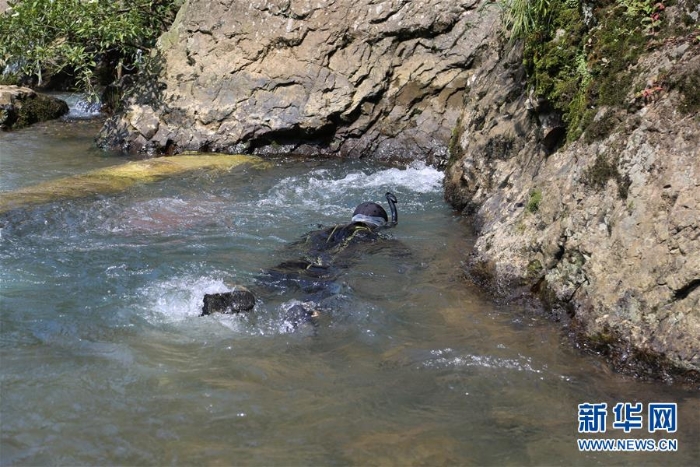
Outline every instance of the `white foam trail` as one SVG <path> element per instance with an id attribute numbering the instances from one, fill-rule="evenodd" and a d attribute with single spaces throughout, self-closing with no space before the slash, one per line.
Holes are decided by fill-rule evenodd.
<path id="1" fill-rule="evenodd" d="M 534 368 L 530 358 L 519 355 L 519 358 L 499 358 L 494 356 L 484 355 L 474 355 L 470 354 L 462 355 L 455 355 L 451 348 L 430 351 L 431 355 L 437 357 L 424 362 L 422 365 L 429 368 L 444 368 L 451 367 L 455 368 L 466 367 L 479 367 L 493 369 L 502 369 L 538 373 L 542 373 L 543 370 Z"/>

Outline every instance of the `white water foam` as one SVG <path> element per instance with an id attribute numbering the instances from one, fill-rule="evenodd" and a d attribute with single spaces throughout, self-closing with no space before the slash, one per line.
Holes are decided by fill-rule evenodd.
<path id="1" fill-rule="evenodd" d="M 101 112 L 102 103 L 98 100 L 92 100 L 84 94 L 76 93 L 55 93 L 53 96 L 65 101 L 69 107 L 69 113 L 64 117 L 71 119 L 84 119 L 93 118 L 99 116 Z"/>
<path id="2" fill-rule="evenodd" d="M 531 358 L 520 355 L 516 358 L 503 358 L 487 355 L 475 355 L 471 354 L 461 355 L 454 355 L 454 351 L 449 348 L 430 351 L 430 355 L 434 357 L 422 363 L 422 366 L 429 368 L 451 368 L 478 367 L 492 369 L 502 369 L 519 371 L 537 373 L 542 373 L 543 369 L 537 369 L 532 366 Z"/>
<path id="3" fill-rule="evenodd" d="M 341 179 L 316 178 L 313 172 L 309 180 L 309 188 L 318 191 L 334 193 L 343 193 L 349 190 L 368 190 L 373 192 L 372 188 L 391 189 L 401 189 L 417 193 L 429 193 L 441 190 L 444 174 L 436 169 L 428 166 L 422 162 L 416 162 L 404 169 L 392 168 L 381 170 L 373 173 L 357 172 L 350 173 Z M 326 171 L 319 171 L 321 176 Z"/>
<path id="4" fill-rule="evenodd" d="M 284 207 L 293 206 L 297 209 L 323 213 L 333 216 L 347 213 L 347 209 L 356 205 L 359 199 L 368 201 L 373 200 L 384 204 L 384 193 L 388 191 L 396 192 L 406 196 L 426 194 L 436 194 L 441 192 L 444 173 L 421 162 L 416 162 L 405 168 L 389 168 L 374 172 L 354 171 L 337 179 L 329 169 L 318 169 L 302 177 L 294 176 L 281 179 L 262 201 L 261 205 Z"/>
<path id="5" fill-rule="evenodd" d="M 184 276 L 151 284 L 141 289 L 136 293 L 140 301 L 151 313 L 152 318 L 156 323 L 181 321 L 201 315 L 204 294 L 221 293 L 231 289 L 221 278 Z"/>

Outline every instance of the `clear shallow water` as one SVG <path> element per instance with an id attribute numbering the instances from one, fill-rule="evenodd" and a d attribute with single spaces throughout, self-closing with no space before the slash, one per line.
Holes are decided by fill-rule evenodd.
<path id="1" fill-rule="evenodd" d="M 287 159 L 266 170 L 244 169 L 225 174 L 205 172 L 134 188 L 118 196 L 59 203 L 3 217 L 0 249 L 1 465 L 160 465 L 164 464 L 259 465 L 659 465 L 695 465 L 700 454 L 700 399 L 696 392 L 612 374 L 600 360 L 577 353 L 553 325 L 514 307 L 498 306 L 461 279 L 461 264 L 472 244 L 469 225 L 442 202 L 441 174 L 421 165 L 400 169 L 368 164 Z M 412 253 L 397 255 L 387 248 L 362 256 L 338 280 L 338 289 L 317 326 L 293 330 L 284 318 L 286 309 L 305 296 L 293 291 L 264 294 L 252 315 L 198 317 L 204 293 L 228 290 L 231 284 L 250 285 L 261 270 L 288 258 L 285 246 L 313 228 L 347 221 L 355 205 L 366 200 L 382 201 L 384 191 L 393 190 L 399 199 L 399 226 L 389 234 Z M 630 437 L 679 439 L 677 453 L 579 453 L 577 443 L 577 405 L 586 402 L 628 402 L 678 402 L 680 427 L 675 435 L 636 433 Z M 90 149 L 91 126 L 56 123 L 18 133 L 1 134 L 3 190 L 123 161 Z M 608 430 L 607 437 L 626 437 L 617 430 Z"/>
<path id="2" fill-rule="evenodd" d="M 11 132 L 0 132 L 0 191 L 8 191 L 35 184 L 44 181 L 84 172 L 88 170 L 123 163 L 125 159 L 115 154 L 102 151 L 95 146 L 95 136 L 101 126 L 101 120 L 61 120 L 37 124 L 31 127 Z"/>

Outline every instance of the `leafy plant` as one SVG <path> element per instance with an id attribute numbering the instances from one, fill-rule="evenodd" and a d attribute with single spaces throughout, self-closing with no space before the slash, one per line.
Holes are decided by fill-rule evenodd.
<path id="1" fill-rule="evenodd" d="M 9 0 L 9 8 L 0 18 L 0 70 L 7 67 L 21 77 L 32 81 L 39 86 L 43 85 L 46 77 L 63 73 L 72 78 L 76 87 L 84 91 L 93 92 L 98 66 L 103 65 L 110 69 L 111 79 L 119 78 L 123 69 L 133 70 L 142 65 L 143 57 L 154 44 L 161 32 L 171 23 L 180 0 Z"/>
<path id="2" fill-rule="evenodd" d="M 506 0 L 504 4 L 504 10 L 503 21 L 506 28 L 509 31 L 511 39 L 519 38 L 523 37 L 532 32 L 547 18 L 550 12 L 550 0 Z"/>
<path id="3" fill-rule="evenodd" d="M 661 17 L 662 13 L 665 9 L 665 5 L 662 2 L 650 0 L 618 0 L 620 4 L 626 8 L 625 15 L 632 18 L 639 18 L 647 34 L 651 35 L 655 35 L 661 24 Z"/>
<path id="4" fill-rule="evenodd" d="M 670 29 L 664 22 L 665 5 L 663 0 L 608 0 L 597 2 L 578 0 L 503 0 L 503 22 L 506 34 L 513 40 L 518 39 L 523 41 L 523 63 L 528 76 L 528 85 L 535 95 L 547 102 L 549 109 L 558 112 L 566 126 L 566 140 L 570 142 L 579 138 L 591 124 L 600 106 L 622 108 L 629 99 L 634 79 L 632 66 L 637 62 L 639 55 L 660 42 L 658 35 L 668 34 Z M 663 90 L 651 87 L 640 98 L 652 99 Z"/>

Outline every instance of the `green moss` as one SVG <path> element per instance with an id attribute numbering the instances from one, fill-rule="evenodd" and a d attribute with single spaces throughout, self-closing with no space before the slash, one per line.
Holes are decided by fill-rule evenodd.
<path id="1" fill-rule="evenodd" d="M 607 183 L 611 178 L 614 179 L 618 173 L 617 167 L 608 160 L 603 154 L 599 154 L 592 166 L 588 168 L 584 174 L 584 182 L 590 186 L 599 189 L 603 189 Z"/>
<path id="2" fill-rule="evenodd" d="M 590 112 L 585 115 L 582 123 L 586 126 L 586 132 L 584 137 L 584 141 L 589 144 L 595 141 L 602 140 L 611 134 L 615 127 L 619 124 L 619 120 L 613 111 L 609 111 L 602 116 L 599 120 L 596 121 L 592 118 L 594 117 L 593 112 Z M 588 121 L 589 116 L 591 120 Z"/>
<path id="3" fill-rule="evenodd" d="M 544 16 L 534 19 L 534 23 L 525 36 L 523 58 L 528 75 L 529 84 L 537 96 L 544 98 L 552 108 L 560 113 L 566 125 L 567 141 L 575 141 L 586 131 L 589 142 L 606 136 L 615 129 L 612 121 L 593 122 L 598 106 L 626 109 L 628 97 L 633 93 L 632 87 L 635 76 L 631 70 L 642 54 L 677 29 L 678 25 L 669 25 L 655 0 L 606 0 L 594 3 L 593 20 L 586 26 L 586 16 L 582 9 L 583 2 L 573 1 L 549 2 Z M 689 79 L 684 94 L 688 112 L 693 112 L 700 97 L 690 91 L 698 82 Z M 686 35 L 694 26 L 678 22 L 685 29 L 681 32 Z M 652 22 L 651 13 L 659 13 L 660 17 Z M 587 133 L 587 129 L 595 123 L 596 128 Z"/>
<path id="4" fill-rule="evenodd" d="M 20 83 L 19 77 L 15 74 L 9 73 L 7 74 L 0 74 L 0 85 L 19 85 Z"/>
<path id="5" fill-rule="evenodd" d="M 697 69 L 691 72 L 669 78 L 669 84 L 672 89 L 676 89 L 681 95 L 680 103 L 677 110 L 686 115 L 696 113 L 700 111 L 700 70 Z"/>
<path id="6" fill-rule="evenodd" d="M 527 204 L 527 210 L 531 213 L 535 213 L 539 210 L 539 206 L 542 200 L 542 191 L 539 189 L 535 189 L 530 193 L 530 197 Z"/>
<path id="7" fill-rule="evenodd" d="M 595 352 L 600 353 L 607 354 L 611 352 L 616 343 L 616 337 L 614 333 L 607 329 L 603 331 L 589 336 L 587 344 L 589 348 Z"/>
<path id="8" fill-rule="evenodd" d="M 539 277 L 544 269 L 540 261 L 538 260 L 533 260 L 528 264 L 527 269 L 526 277 L 529 279 L 533 279 Z"/>
<path id="9" fill-rule="evenodd" d="M 583 47 L 586 29 L 583 17 L 577 5 L 572 5 L 568 2 L 552 2 L 549 21 L 539 25 L 526 37 L 523 55 L 525 65 L 529 75 L 529 82 L 537 95 L 545 98 L 557 110 L 561 113 L 568 128 L 576 125 L 582 107 L 585 107 L 585 100 L 582 96 L 590 76 L 586 63 Z"/>
<path id="10" fill-rule="evenodd" d="M 614 180 L 617 185 L 620 198 L 627 199 L 631 182 L 629 175 L 622 175 L 619 171 L 616 162 L 610 160 L 603 154 L 598 154 L 593 165 L 588 168 L 584 173 L 582 179 L 585 184 L 595 189 L 600 190 L 604 189 L 610 179 Z"/>

